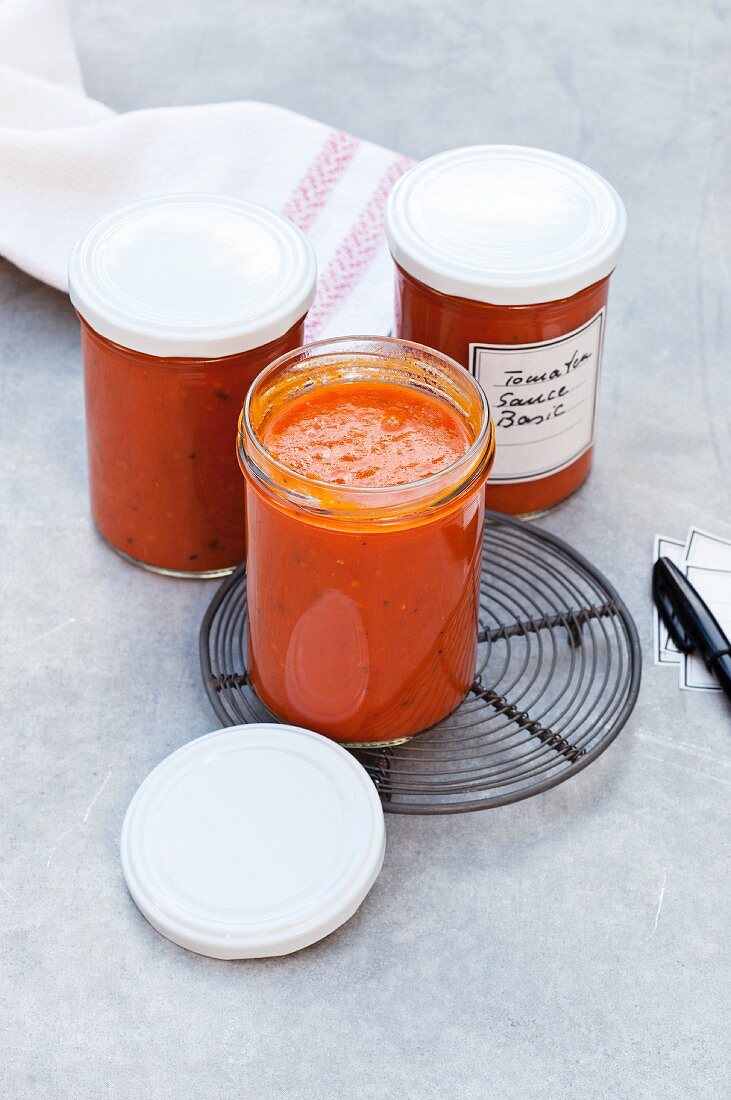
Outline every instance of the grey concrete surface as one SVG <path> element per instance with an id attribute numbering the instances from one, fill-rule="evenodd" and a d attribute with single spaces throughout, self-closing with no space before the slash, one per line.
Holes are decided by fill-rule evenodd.
<path id="1" fill-rule="evenodd" d="M 725 1094 L 728 903 L 727 819 L 730 711 L 723 699 L 679 692 L 673 673 L 652 667 L 648 578 L 653 533 L 683 534 L 691 522 L 731 536 L 731 372 L 729 368 L 729 7 L 709 0 L 594 3 L 480 0 L 307 3 L 302 0 L 72 0 L 73 21 L 90 92 L 119 109 L 240 97 L 270 99 L 416 156 L 476 140 L 539 144 L 581 158 L 609 176 L 626 200 L 632 229 L 612 293 L 596 471 L 582 493 L 544 521 L 607 571 L 636 616 L 647 660 L 640 700 L 628 728 L 604 757 L 568 785 L 509 809 L 442 819 L 389 819 L 385 869 L 356 918 L 326 941 L 289 959 L 237 964 L 205 960 L 172 946 L 150 929 L 127 895 L 118 863 L 118 832 L 129 797 L 153 765 L 182 742 L 216 727 L 199 682 L 195 634 L 213 587 L 162 580 L 126 566 L 96 540 L 87 514 L 83 413 L 77 326 L 66 298 L 0 264 L 2 523 L 0 817 L 0 1095 L 9 1098 L 427 1098 L 717 1098 Z"/>

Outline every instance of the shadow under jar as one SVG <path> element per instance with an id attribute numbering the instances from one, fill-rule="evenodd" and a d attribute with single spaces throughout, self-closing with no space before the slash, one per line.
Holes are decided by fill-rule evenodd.
<path id="1" fill-rule="evenodd" d="M 484 485 L 494 457 L 494 429 L 483 391 L 468 374 L 448 358 L 416 344 L 380 338 L 353 338 L 315 343 L 280 359 L 258 377 L 250 390 L 240 419 L 239 456 L 246 483 L 248 637 L 250 675 L 256 692 L 277 716 L 351 745 L 397 744 L 440 720 L 460 703 L 472 682 L 476 658 L 478 602 L 484 511 Z M 431 468 L 419 451 L 425 437 Z M 445 447 L 431 445 L 452 432 Z M 289 448 L 280 444 L 291 429 Z"/>
<path id="2" fill-rule="evenodd" d="M 78 243 L 70 260 L 70 295 L 81 321 L 91 505 L 94 522 L 103 539 L 124 558 L 153 571 L 179 576 L 214 577 L 231 572 L 245 557 L 245 527 L 235 443 L 240 404 L 255 377 L 278 356 L 302 344 L 305 316 L 314 295 L 316 267 L 313 250 L 301 232 L 286 219 L 255 204 L 226 197 L 187 195 L 159 197 L 130 205 L 103 218 Z"/>
<path id="3" fill-rule="evenodd" d="M 393 188 L 387 208 L 387 236 L 396 267 L 395 335 L 439 349 L 466 367 L 485 388 L 496 424 L 497 457 L 487 490 L 487 506 L 506 513 L 530 515 L 548 510 L 573 493 L 588 476 L 592 462 L 610 275 L 619 259 L 627 222 L 621 198 L 601 176 L 574 160 L 542 150 L 498 145 L 463 148 L 437 155 L 410 169 Z"/>

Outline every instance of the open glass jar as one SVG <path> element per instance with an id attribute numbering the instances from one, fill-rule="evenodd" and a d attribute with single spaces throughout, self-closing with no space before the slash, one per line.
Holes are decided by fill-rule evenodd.
<path id="1" fill-rule="evenodd" d="M 396 266 L 395 335 L 434 347 L 458 361 L 478 379 L 487 393 L 496 423 L 497 456 L 487 489 L 487 505 L 505 513 L 534 514 L 547 510 L 570 495 L 588 475 L 592 460 L 610 275 L 619 258 L 626 228 L 625 208 L 615 190 L 591 169 L 563 156 L 541 150 L 512 146 L 478 146 L 442 153 L 415 166 L 398 181 L 389 198 L 386 221 L 388 240 Z"/>
<path id="2" fill-rule="evenodd" d="M 183 195 L 159 197 L 130 205 L 103 218 L 78 243 L 69 262 L 70 296 L 81 320 L 91 504 L 94 523 L 105 541 L 126 559 L 155 571 L 180 576 L 219 576 L 231 571 L 245 557 L 245 534 L 239 472 L 233 443 L 242 399 L 257 374 L 275 358 L 302 343 L 305 316 L 314 295 L 316 270 L 314 252 L 302 233 L 286 219 L 255 204 L 226 197 Z"/>
<path id="3" fill-rule="evenodd" d="M 494 430 L 484 393 L 469 374 L 443 355 L 412 343 L 379 338 L 353 338 L 315 343 L 284 356 L 258 376 L 249 391 L 239 423 L 239 457 L 246 483 L 248 638 L 250 675 L 257 693 L 278 717 L 351 744 L 396 744 L 440 720 L 460 703 L 471 683 L 475 667 L 485 482 L 494 457 Z M 367 487 L 319 480 L 283 464 L 266 446 L 267 426 L 285 406 L 319 387 L 347 385 L 352 392 L 376 381 L 442 402 L 464 427 L 465 451 L 447 467 L 416 481 Z"/>

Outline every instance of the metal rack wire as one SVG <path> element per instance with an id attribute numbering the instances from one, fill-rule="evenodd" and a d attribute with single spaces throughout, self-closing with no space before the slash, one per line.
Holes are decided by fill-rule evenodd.
<path id="1" fill-rule="evenodd" d="M 403 745 L 388 749 L 358 750 L 354 752 L 375 782 L 387 811 L 417 814 L 442 814 L 495 807 L 540 793 L 576 774 L 600 755 L 618 734 L 635 705 L 641 676 L 641 654 L 635 625 L 621 598 L 602 574 L 563 541 L 534 526 L 494 513 L 487 513 L 483 554 L 477 665 L 474 682 L 464 701 L 447 719 Z M 224 725 L 277 720 L 253 692 L 246 671 L 246 576 L 242 566 L 223 583 L 205 614 L 199 635 L 203 682 L 215 714 Z"/>

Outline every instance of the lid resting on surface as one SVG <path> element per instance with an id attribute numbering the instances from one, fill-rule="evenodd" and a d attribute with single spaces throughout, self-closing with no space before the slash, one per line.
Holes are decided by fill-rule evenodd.
<path id="1" fill-rule="evenodd" d="M 69 258 L 69 293 L 75 308 L 96 332 L 122 346 L 158 357 L 215 358 L 250 350 L 282 336 L 307 312 L 315 293 L 316 265 L 314 250 L 303 233 L 287 219 L 255 203 L 223 196 L 201 195 L 172 195 L 155 197 L 123 207 L 100 220 L 78 242 Z"/>
<path id="2" fill-rule="evenodd" d="M 496 304 L 517 305 L 556 300 L 571 296 L 609 274 L 618 261 L 626 229 L 626 215 L 622 201 L 610 184 L 590 168 L 566 157 L 546 151 L 517 146 L 489 145 L 458 149 L 434 156 L 410 169 L 395 186 L 389 198 L 386 223 L 389 245 L 395 261 L 414 278 L 443 293 Z"/>
<path id="3" fill-rule="evenodd" d="M 354 757 L 336 743 L 311 731 L 274 724 L 254 724 L 221 730 L 188 743 L 160 763 L 141 784 L 128 807 L 121 834 L 121 864 L 132 897 L 151 925 L 174 943 L 204 955 L 224 959 L 254 958 L 287 954 L 320 940 L 353 916 L 380 872 L 386 846 L 383 810 L 372 780 Z"/>

